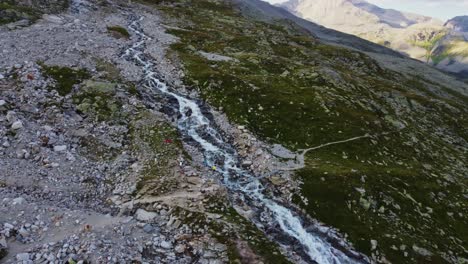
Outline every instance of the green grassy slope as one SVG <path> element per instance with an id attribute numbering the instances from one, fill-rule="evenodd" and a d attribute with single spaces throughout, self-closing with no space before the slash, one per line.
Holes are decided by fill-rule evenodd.
<path id="1" fill-rule="evenodd" d="M 181 39 L 171 47 L 186 69 L 186 83 L 199 91 L 203 98 L 216 107 L 222 107 L 232 122 L 246 126 L 264 140 L 273 143 L 279 143 L 293 150 L 315 146 L 366 134 L 377 135 L 371 138 L 323 148 L 308 154 L 306 168 L 296 173 L 302 183 L 302 195 L 308 201 L 296 197 L 297 204 L 305 208 L 310 215 L 338 229 L 347 236 L 357 249 L 377 259 L 387 259 L 395 263 L 439 263 L 454 262 L 466 256 L 467 223 L 466 174 L 468 127 L 466 106 L 467 98 L 457 94 L 446 94 L 443 85 L 431 84 L 418 76 L 409 77 L 380 68 L 377 63 L 362 53 L 323 44 L 297 31 L 286 23 L 268 24 L 244 17 L 228 2 L 217 0 L 162 0 L 148 2 L 165 15 L 167 23 L 176 28 L 168 31 Z M 209 61 L 199 51 L 231 57 L 230 61 Z M 435 85 L 440 87 L 440 94 L 434 95 L 426 87 Z M 377 240 L 377 248 L 371 249 L 371 240 Z"/>

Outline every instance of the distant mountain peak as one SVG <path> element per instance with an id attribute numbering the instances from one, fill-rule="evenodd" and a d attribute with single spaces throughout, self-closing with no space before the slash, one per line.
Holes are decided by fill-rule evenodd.
<path id="1" fill-rule="evenodd" d="M 328 28 L 354 35 L 394 50 L 411 57 L 433 65 L 446 71 L 454 73 L 464 78 L 468 78 L 468 54 L 468 16 L 458 16 L 444 23 L 436 18 L 390 9 L 381 8 L 364 0 L 290 0 L 278 6 L 300 17 Z"/>
<path id="2" fill-rule="evenodd" d="M 468 32 L 468 16 L 457 16 L 447 21 L 444 26 L 445 26 L 452 29 L 452 30 L 460 32 Z"/>
<path id="3" fill-rule="evenodd" d="M 384 25 L 394 28 L 406 28 L 415 24 L 422 23 L 431 23 L 442 24 L 442 21 L 426 16 L 416 14 L 401 12 L 397 10 L 389 9 L 385 9 L 363 0 L 291 0 L 278 5 L 302 17 L 323 25 L 328 26 L 335 24 L 348 24 L 352 25 L 361 24 L 364 26 L 367 24 L 374 24 L 378 23 Z"/>

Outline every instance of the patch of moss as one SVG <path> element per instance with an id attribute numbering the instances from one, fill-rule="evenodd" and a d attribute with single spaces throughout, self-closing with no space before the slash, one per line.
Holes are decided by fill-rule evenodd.
<path id="1" fill-rule="evenodd" d="M 33 22 L 40 18 L 41 14 L 39 11 L 32 8 L 23 6 L 15 5 L 14 3 L 0 2 L 0 25 L 11 23 L 23 19 L 27 19 L 31 22 Z"/>
<path id="2" fill-rule="evenodd" d="M 114 34 L 114 36 L 118 37 L 119 38 L 124 38 L 128 39 L 130 38 L 130 34 L 127 29 L 121 26 L 108 26 L 107 29 L 110 32 Z"/>
<path id="3" fill-rule="evenodd" d="M 121 72 L 119 68 L 114 64 L 113 63 L 100 58 L 96 58 L 95 60 L 96 64 L 96 70 L 102 74 L 101 78 L 113 83 L 119 83 L 124 84 L 122 88 L 125 88 L 129 94 L 134 95 L 139 95 L 139 93 L 136 84 L 131 82 L 125 81 L 121 76 Z"/>
<path id="4" fill-rule="evenodd" d="M 102 73 L 104 78 L 109 81 L 114 82 L 122 82 L 121 73 L 120 69 L 119 69 L 112 63 L 103 59 L 97 58 L 95 59 L 96 65 L 96 69 L 97 71 Z"/>
<path id="5" fill-rule="evenodd" d="M 73 95 L 73 101 L 77 106 L 77 110 L 82 113 L 93 117 L 99 121 L 108 121 L 117 123 L 126 120 L 126 112 L 121 111 L 122 103 L 118 97 L 116 97 L 116 89 L 118 84 L 99 81 L 93 81 L 87 80 L 82 86 L 79 92 Z"/>
<path id="6" fill-rule="evenodd" d="M 43 14 L 48 14 L 61 12 L 69 7 L 69 0 L 61 0 L 50 3 L 42 1 L 26 1 L 4 0 L 0 0 L 0 25 L 14 22 L 25 19 L 29 20 L 30 23 L 34 23 L 36 20 L 40 19 Z"/>
<path id="7" fill-rule="evenodd" d="M 82 154 L 88 158 L 94 161 L 100 161 L 105 160 L 107 161 L 115 159 L 120 152 L 120 150 L 118 149 L 104 144 L 95 138 L 90 136 L 91 137 L 84 137 L 80 139 L 80 145 Z"/>
<path id="8" fill-rule="evenodd" d="M 135 195 L 141 196 L 144 195 L 156 195 L 166 193 L 177 186 L 177 178 L 173 177 L 174 167 L 178 165 L 177 159 L 183 152 L 183 147 L 177 129 L 162 121 L 154 118 L 150 112 L 143 112 L 132 121 L 131 126 L 131 139 L 133 148 L 138 152 L 145 153 L 149 157 L 147 162 L 144 166 L 141 179 L 137 182 L 137 189 Z"/>
<path id="9" fill-rule="evenodd" d="M 49 66 L 41 63 L 42 70 L 44 75 L 55 80 L 55 86 L 51 88 L 56 90 L 60 95 L 65 96 L 69 94 L 72 90 L 74 85 L 79 84 L 85 80 L 91 78 L 91 76 L 86 69 L 74 69 L 67 67 L 53 66 Z"/>

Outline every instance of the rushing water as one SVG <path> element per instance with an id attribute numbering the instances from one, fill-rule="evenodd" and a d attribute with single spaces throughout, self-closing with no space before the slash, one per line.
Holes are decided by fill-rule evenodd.
<path id="1" fill-rule="evenodd" d="M 305 229 L 300 218 L 294 215 L 292 211 L 264 195 L 262 183 L 253 175 L 239 166 L 240 160 L 234 148 L 227 143 L 204 114 L 196 102 L 171 90 L 165 83 L 158 79 L 155 70 L 155 64 L 149 55 L 145 54 L 145 43 L 152 38 L 145 35 L 140 25 L 141 19 L 134 19 L 129 28 L 137 37 L 137 41 L 125 51 L 124 57 L 132 60 L 143 69 L 144 74 L 143 81 L 145 87 L 177 100 L 179 116 L 178 121 L 178 127 L 181 132 L 195 141 L 202 150 L 208 167 L 215 166 L 218 173 L 223 176 L 223 182 L 228 189 L 240 195 L 242 199 L 251 201 L 258 207 L 270 213 L 281 229 L 281 232 L 297 240 L 303 247 L 305 252 L 311 260 L 320 264 L 347 263 L 365 263 L 365 260 L 350 257 L 334 247 L 322 237 L 312 234 Z"/>

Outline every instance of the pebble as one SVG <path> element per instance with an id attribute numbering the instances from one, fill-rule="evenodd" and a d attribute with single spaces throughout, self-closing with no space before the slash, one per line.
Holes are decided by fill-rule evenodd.
<path id="1" fill-rule="evenodd" d="M 371 243 L 371 250 L 373 251 L 377 248 L 378 242 L 376 240 L 372 240 L 370 241 Z"/>
<path id="2" fill-rule="evenodd" d="M 186 248 L 186 246 L 182 244 L 180 244 L 175 247 L 175 252 L 181 254 L 185 252 Z"/>
<path id="3" fill-rule="evenodd" d="M 173 247 L 172 243 L 171 243 L 167 241 L 162 241 L 160 245 L 162 248 L 167 249 L 172 249 Z"/>
<path id="4" fill-rule="evenodd" d="M 5 100 L 0 100 L 0 107 L 5 106 L 6 105 L 6 101 Z M 1 77 L 0 78 L 1 79 Z M 0 75 L 1 76 L 1 75 Z"/>
<path id="5" fill-rule="evenodd" d="M 152 225 L 148 224 L 146 224 L 143 228 L 143 230 L 147 233 L 152 233 L 154 229 Z"/>
<path id="6" fill-rule="evenodd" d="M 4 79 L 5 78 L 3 74 L 0 74 L 0 80 Z"/>
<path id="7" fill-rule="evenodd" d="M 65 145 L 57 145 L 59 146 L 54 146 L 54 151 L 57 152 L 62 152 L 67 150 L 67 146 Z"/>
<path id="8" fill-rule="evenodd" d="M 26 200 L 24 198 L 20 197 L 13 199 L 12 202 L 13 205 L 20 205 L 26 202 Z"/>
<path id="9" fill-rule="evenodd" d="M 22 128 L 23 127 L 23 123 L 21 121 L 17 121 L 13 123 L 11 127 L 13 130 L 18 130 Z"/>

